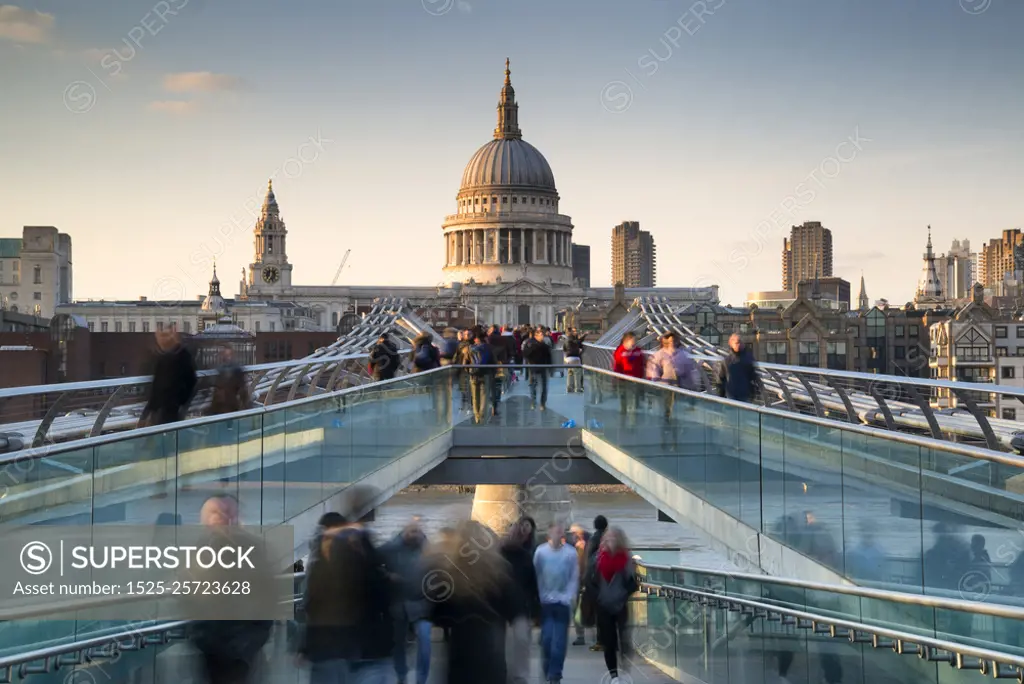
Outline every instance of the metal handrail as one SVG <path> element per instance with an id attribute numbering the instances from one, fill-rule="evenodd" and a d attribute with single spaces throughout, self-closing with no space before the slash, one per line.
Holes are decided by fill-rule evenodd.
<path id="1" fill-rule="evenodd" d="M 637 565 L 647 569 L 690 572 L 708 575 L 721 576 L 743 581 L 766 582 L 812 591 L 821 591 L 893 602 L 894 603 L 973 613 L 992 617 L 1024 620 L 1024 607 L 1017 607 L 1007 604 L 975 602 L 971 601 L 864 587 L 848 584 L 831 584 L 766 575 L 684 566 L 669 566 L 643 562 L 642 556 Z"/>
<path id="2" fill-rule="evenodd" d="M 968 391 L 1024 397 L 1024 387 L 1016 387 L 991 383 L 955 382 L 947 380 L 918 378 L 907 376 L 865 373 L 857 371 L 844 371 L 818 367 L 785 365 L 758 361 L 757 367 L 793 374 L 811 374 L 842 379 L 859 380 L 871 383 L 890 382 L 896 384 L 913 385 L 923 387 L 940 387 L 946 389 Z M 721 362 L 723 357 L 691 353 L 691 357 L 696 361 Z M 602 351 L 615 352 L 614 347 L 585 343 L 585 345 Z"/>
<path id="3" fill-rule="evenodd" d="M 149 426 L 56 444 L 31 448 L 0 456 L 0 468 L 9 463 L 20 463 L 27 460 L 54 456 L 62 453 L 158 434 L 209 424 L 225 422 L 245 417 L 270 413 L 311 402 L 347 396 L 397 383 L 408 382 L 411 376 L 405 375 L 390 379 L 336 390 L 331 392 L 266 406 L 261 406 L 230 413 L 196 417 L 164 425 Z M 443 371 L 447 366 L 415 374 L 417 376 Z"/>
<path id="4" fill-rule="evenodd" d="M 944 451 L 1004 464 L 1024 469 L 1024 457 L 1004 452 L 994 451 L 971 445 L 957 444 L 902 432 L 886 430 L 867 425 L 847 423 L 738 401 L 703 392 L 696 392 L 670 385 L 639 378 L 628 377 L 602 368 L 584 366 L 587 370 L 618 379 L 650 386 L 663 391 L 671 391 L 687 396 L 753 412 L 807 423 L 830 429 L 851 432 L 882 439 L 904 443 L 919 447 Z"/>
<path id="5" fill-rule="evenodd" d="M 731 605 L 752 610 L 755 617 L 766 618 L 770 615 L 788 616 L 796 621 L 796 625 L 811 629 L 816 625 L 829 625 L 828 633 L 834 637 L 845 636 L 855 643 L 859 634 L 866 634 L 891 640 L 893 650 L 902 654 L 917 654 L 926 659 L 939 659 L 929 650 L 922 650 L 906 647 L 914 645 L 958 656 L 955 660 L 949 660 L 950 664 L 959 669 L 973 669 L 963 660 L 964 656 L 976 658 L 983 662 L 976 665 L 981 672 L 991 671 L 984 664 L 990 662 L 994 664 L 993 673 L 999 664 L 1017 668 L 1018 672 L 1015 676 L 1019 678 L 1024 670 L 1024 656 L 987 649 L 926 636 L 830 616 L 826 616 L 768 603 L 669 584 L 641 582 L 642 591 L 660 596 L 685 599 L 694 602 L 725 603 L 724 609 Z M 877 647 L 885 645 L 877 639 L 872 641 Z"/>

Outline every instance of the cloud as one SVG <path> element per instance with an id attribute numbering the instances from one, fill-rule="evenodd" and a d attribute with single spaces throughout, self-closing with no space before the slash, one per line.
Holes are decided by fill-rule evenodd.
<path id="1" fill-rule="evenodd" d="M 45 43 L 50 41 L 54 22 L 54 15 L 33 10 L 28 10 L 12 5 L 0 5 L 0 37 L 19 43 Z"/>
<path id="2" fill-rule="evenodd" d="M 471 4 L 465 0 L 458 0 L 457 7 L 460 12 L 467 13 L 471 13 L 473 8 Z"/>
<path id="3" fill-rule="evenodd" d="M 175 93 L 218 92 L 237 90 L 241 87 L 241 80 L 237 77 L 224 74 L 216 74 L 209 72 L 185 72 L 183 73 L 169 74 L 164 78 L 163 86 L 167 91 Z"/>
<path id="4" fill-rule="evenodd" d="M 179 115 L 191 114 L 197 110 L 197 103 L 193 101 L 168 100 L 150 102 L 147 108 L 151 111 Z"/>

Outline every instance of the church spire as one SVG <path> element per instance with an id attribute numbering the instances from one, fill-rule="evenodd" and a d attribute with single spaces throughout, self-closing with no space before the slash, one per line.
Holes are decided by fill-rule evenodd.
<path id="1" fill-rule="evenodd" d="M 934 304 L 942 300 L 943 295 L 936 269 L 936 262 L 933 250 L 930 225 L 929 224 L 926 251 L 923 256 L 923 268 L 915 298 L 915 304 L 925 303 Z"/>
<path id="2" fill-rule="evenodd" d="M 863 312 L 869 310 L 869 303 L 868 296 L 866 292 L 865 279 L 862 271 L 860 282 L 860 290 L 858 298 L 858 309 Z"/>
<path id="3" fill-rule="evenodd" d="M 515 92 L 510 79 L 510 61 L 507 57 L 506 62 L 504 85 L 501 90 L 498 106 L 498 123 L 493 135 L 495 139 L 516 140 L 521 139 L 522 135 L 518 125 L 518 106 L 515 100 Z"/>

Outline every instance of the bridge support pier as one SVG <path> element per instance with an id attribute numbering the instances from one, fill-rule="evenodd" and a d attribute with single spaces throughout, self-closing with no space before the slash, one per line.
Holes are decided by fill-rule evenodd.
<path id="1" fill-rule="evenodd" d="M 472 519 L 491 528 L 496 534 L 503 535 L 511 525 L 524 515 L 532 517 L 536 521 L 538 534 L 544 534 L 551 523 L 556 520 L 567 525 L 571 520 L 572 512 L 568 486 L 538 485 L 530 487 L 523 485 L 477 485 L 472 510 Z"/>

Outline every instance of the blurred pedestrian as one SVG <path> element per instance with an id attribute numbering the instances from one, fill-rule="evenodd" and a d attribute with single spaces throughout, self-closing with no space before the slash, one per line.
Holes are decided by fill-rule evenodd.
<path id="1" fill-rule="evenodd" d="M 192 621 L 189 626 L 189 638 L 201 655 L 203 668 L 208 684 L 246 684 L 252 681 L 258 668 L 261 651 L 269 639 L 273 625 L 272 621 L 205 619 Z M 259 575 L 253 575 L 252 589 L 254 593 L 273 591 L 273 581 L 258 542 L 238 528 L 239 520 L 238 500 L 228 494 L 218 494 L 208 498 L 200 509 L 200 523 L 214 532 L 210 547 L 243 546 L 246 541 L 258 548 L 250 555 Z M 191 579 L 200 581 L 203 576 L 212 583 L 215 575 L 197 575 L 194 570 Z M 203 598 L 189 597 L 196 610 L 203 610 L 195 604 Z M 226 579 L 213 569 L 218 580 Z"/>
<path id="2" fill-rule="evenodd" d="M 493 350 L 487 339 L 486 334 L 482 328 L 478 328 L 473 334 L 472 359 L 472 366 L 469 370 L 471 395 L 475 422 L 479 424 L 483 422 L 488 402 L 490 402 L 491 414 L 494 418 L 498 416 L 498 404 L 500 400 L 500 387 L 496 385 L 495 370 L 495 358 Z"/>
<path id="3" fill-rule="evenodd" d="M 597 515 L 593 522 L 594 530 L 585 548 L 586 564 L 585 577 L 592 573 L 602 539 L 608 528 L 608 522 L 605 516 Z M 584 627 L 596 627 L 597 611 L 596 594 L 584 584 L 580 607 L 581 622 Z M 589 650 L 601 652 L 602 648 L 599 632 L 596 643 Z"/>
<path id="4" fill-rule="evenodd" d="M 221 347 L 220 362 L 208 413 L 210 416 L 235 412 L 250 408 L 251 400 L 243 367 L 234 359 L 234 350 L 229 346 Z"/>
<path id="5" fill-rule="evenodd" d="M 529 681 L 530 643 L 531 629 L 534 620 L 539 617 L 540 607 L 536 573 L 533 562 L 533 544 L 534 526 L 531 519 L 524 518 L 519 520 L 509 528 L 501 548 L 501 554 L 509 564 L 512 578 L 517 587 L 522 600 L 517 607 L 511 625 L 510 649 L 507 655 L 508 665 L 508 677 L 511 684 L 525 684 Z"/>
<path id="6" fill-rule="evenodd" d="M 582 622 L 581 609 L 581 602 L 583 591 L 583 580 L 585 576 L 587 563 L 586 546 L 590 536 L 581 525 L 574 523 L 571 527 L 566 539 L 567 543 L 576 549 L 579 566 L 580 587 L 573 608 L 573 622 L 576 638 L 572 645 L 585 645 L 585 629 Z"/>
<path id="7" fill-rule="evenodd" d="M 498 552 L 498 541 L 493 532 L 476 521 L 465 521 L 427 550 L 423 585 L 431 611 L 431 622 L 449 630 L 446 682 L 450 684 L 505 684 L 507 677 L 505 645 L 506 627 L 521 611 L 522 598 L 517 585 L 513 582 L 509 565 Z"/>
<path id="8" fill-rule="evenodd" d="M 596 594 L 597 624 L 600 642 L 603 646 L 604 657 L 611 681 L 615 682 L 619 676 L 623 665 L 628 665 L 630 639 L 628 635 L 628 599 L 638 588 L 636 573 L 628 543 L 621 528 L 613 527 L 603 536 L 592 574 L 588 578 L 588 587 Z"/>
<path id="9" fill-rule="evenodd" d="M 394 378 L 401 364 L 400 358 L 396 347 L 387 334 L 382 334 L 370 350 L 369 357 L 369 370 L 374 381 L 388 380 Z"/>
<path id="10" fill-rule="evenodd" d="M 191 352 L 183 345 L 179 334 L 173 330 L 159 330 L 155 335 L 158 351 L 155 360 L 149 398 L 140 419 L 140 425 L 161 425 L 180 421 L 185 417 L 188 406 L 194 394 L 197 383 L 196 369 Z"/>
<path id="11" fill-rule="evenodd" d="M 582 393 L 584 388 L 583 379 L 582 358 L 584 350 L 585 333 L 581 338 L 574 329 L 566 336 L 563 346 L 565 364 L 570 367 L 567 369 L 566 392 L 571 393 Z"/>
<path id="12" fill-rule="evenodd" d="M 741 402 L 752 402 L 761 393 L 762 387 L 752 351 L 744 344 L 738 334 L 734 333 L 729 338 L 729 351 L 719 364 L 717 370 L 717 380 L 719 395 Z"/>
<path id="13" fill-rule="evenodd" d="M 571 608 L 575 603 L 579 585 L 578 557 L 575 549 L 564 544 L 564 528 L 558 523 L 553 523 L 549 526 L 547 543 L 538 547 L 534 556 L 534 563 L 537 574 L 541 606 L 542 658 L 545 682 L 561 683 L 567 647 Z"/>
<path id="14" fill-rule="evenodd" d="M 431 624 L 428 619 L 429 609 L 424 595 L 423 582 L 424 577 L 423 555 L 426 544 L 426 537 L 422 529 L 419 516 L 415 516 L 396 537 L 381 547 L 387 568 L 395 585 L 394 602 L 394 664 L 398 684 L 405 684 L 409 669 L 407 661 L 406 638 L 411 627 L 415 636 L 416 650 L 416 684 L 426 684 L 429 672 L 431 649 Z"/>

